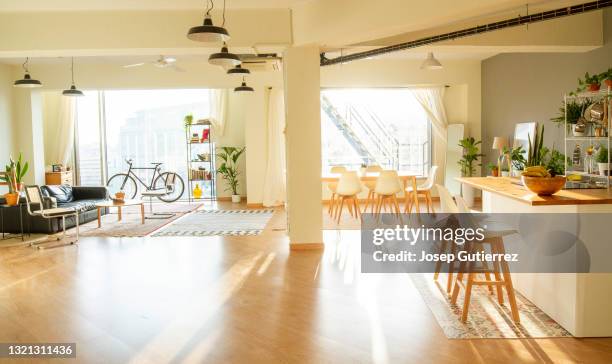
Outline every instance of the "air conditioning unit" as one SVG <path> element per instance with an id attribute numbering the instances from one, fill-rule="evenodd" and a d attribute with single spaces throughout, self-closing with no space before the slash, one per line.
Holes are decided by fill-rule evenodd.
<path id="1" fill-rule="evenodd" d="M 275 53 L 269 53 L 265 54 L 240 54 L 238 55 L 242 63 L 242 67 L 248 69 L 253 72 L 262 71 L 277 71 L 281 70 L 282 58 Z"/>

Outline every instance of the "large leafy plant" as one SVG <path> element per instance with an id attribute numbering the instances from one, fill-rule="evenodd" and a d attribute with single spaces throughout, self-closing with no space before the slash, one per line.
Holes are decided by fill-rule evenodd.
<path id="1" fill-rule="evenodd" d="M 27 162 L 24 163 L 22 159 L 22 155 L 21 152 L 17 161 L 15 161 L 11 155 L 9 162 L 5 167 L 5 175 L 0 176 L 0 180 L 7 183 L 9 189 L 9 193 L 14 193 L 18 191 L 23 179 L 29 168 L 29 163 Z"/>
<path id="2" fill-rule="evenodd" d="M 559 109 L 559 116 L 549 119 L 554 122 L 559 126 L 563 125 L 565 123 L 566 115 L 568 124 L 576 124 L 582 115 L 585 109 L 592 103 L 588 100 L 582 101 L 570 100 L 572 101 L 568 101 L 566 105 L 564 103 Z"/>
<path id="3" fill-rule="evenodd" d="M 485 155 L 480 153 L 479 148 L 481 141 L 477 141 L 472 137 L 468 137 L 459 141 L 459 146 L 463 148 L 463 153 L 462 157 L 458 162 L 461 168 L 462 174 L 463 176 L 472 177 L 475 171 L 475 163 L 477 163 L 479 158 Z M 481 164 L 479 163 L 476 165 L 481 166 Z"/>
<path id="4" fill-rule="evenodd" d="M 237 190 L 239 182 L 238 181 L 238 177 L 240 173 L 237 169 L 237 164 L 240 157 L 245 151 L 245 147 L 240 148 L 234 147 L 221 147 L 221 152 L 217 154 L 221 162 L 220 167 L 217 169 L 217 173 L 221 174 L 224 180 L 227 182 L 228 186 L 225 191 L 231 190 L 233 195 L 237 195 L 238 194 Z"/>

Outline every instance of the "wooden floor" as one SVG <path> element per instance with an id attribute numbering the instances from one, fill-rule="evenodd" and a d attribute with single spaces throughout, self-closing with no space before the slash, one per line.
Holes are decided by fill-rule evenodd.
<path id="1" fill-rule="evenodd" d="M 78 363 L 176 362 L 239 363 L 342 363 L 365 362 L 388 363 L 486 363 L 549 362 L 612 363 L 612 339 L 464 340 L 447 340 L 407 275 L 359 274 L 359 231 L 330 231 L 325 233 L 326 249 L 322 252 L 290 252 L 285 232 L 269 230 L 256 237 L 166 238 L 83 238 L 79 245 L 42 250 L 21 247 L 0 250 L 0 342 L 77 342 Z M 285 218 L 281 209 L 273 219 Z"/>

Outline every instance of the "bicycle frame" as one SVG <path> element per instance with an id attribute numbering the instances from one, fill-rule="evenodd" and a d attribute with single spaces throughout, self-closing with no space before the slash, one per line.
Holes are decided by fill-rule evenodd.
<path id="1" fill-rule="evenodd" d="M 129 168 L 126 174 L 128 176 L 132 176 L 148 191 L 154 190 L 153 184 L 157 174 L 161 175 L 159 164 L 152 167 L 132 167 L 132 163 L 128 163 Z M 134 170 L 154 170 L 150 183 L 148 186 L 137 174 L 132 171 Z M 121 186 L 122 190 L 124 188 L 127 181 L 127 176 L 123 182 Z"/>

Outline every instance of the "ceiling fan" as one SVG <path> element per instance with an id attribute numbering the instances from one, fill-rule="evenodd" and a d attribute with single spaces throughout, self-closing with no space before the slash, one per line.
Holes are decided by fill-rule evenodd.
<path id="1" fill-rule="evenodd" d="M 139 67 L 144 65 L 151 64 L 156 67 L 160 68 L 171 69 L 178 72 L 185 72 L 185 70 L 181 68 L 176 65 L 176 58 L 167 56 L 160 55 L 160 56 L 157 60 L 150 62 L 143 62 L 125 65 L 121 66 L 124 68 L 130 68 Z"/>

